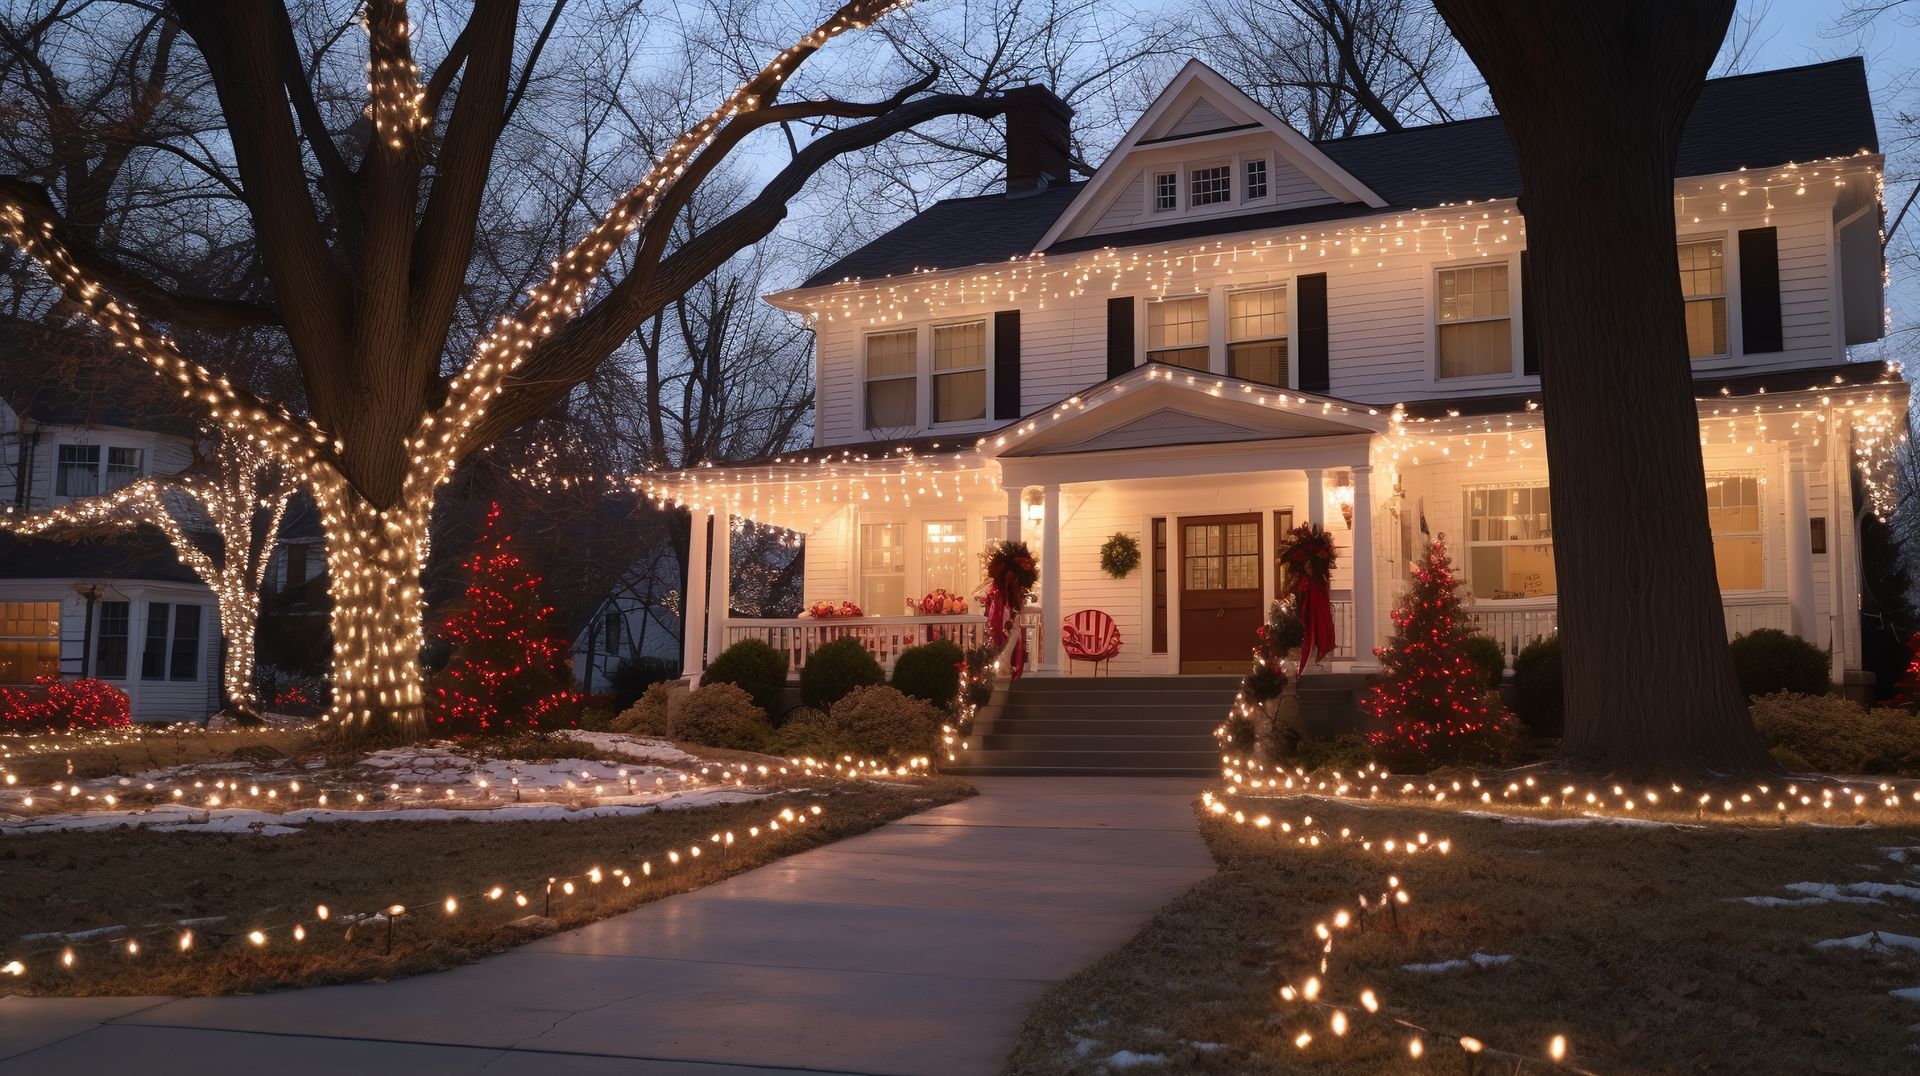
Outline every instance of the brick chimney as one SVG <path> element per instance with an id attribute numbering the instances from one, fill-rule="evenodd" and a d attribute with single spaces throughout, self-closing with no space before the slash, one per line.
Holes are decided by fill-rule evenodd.
<path id="1" fill-rule="evenodd" d="M 1024 85 L 1004 92 L 1007 151 L 1006 192 L 1010 196 L 1037 192 L 1070 181 L 1069 144 L 1072 109 L 1044 85 Z"/>

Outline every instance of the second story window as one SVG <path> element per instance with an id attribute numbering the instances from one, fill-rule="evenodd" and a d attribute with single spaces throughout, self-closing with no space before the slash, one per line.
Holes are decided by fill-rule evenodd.
<path id="1" fill-rule="evenodd" d="M 917 330 L 908 330 L 873 334 L 866 337 L 865 376 L 865 426 L 871 430 L 907 429 L 917 426 L 916 386 L 917 380 Z"/>
<path id="2" fill-rule="evenodd" d="M 1174 173 L 1159 173 L 1153 177 L 1154 207 L 1156 212 L 1176 210 L 1178 206 L 1178 175 Z"/>
<path id="3" fill-rule="evenodd" d="M 1695 358 L 1728 355 L 1724 240 L 1713 239 L 1680 243 L 1677 249 L 1680 280 L 1683 293 L 1689 356 Z"/>
<path id="4" fill-rule="evenodd" d="M 1265 198 L 1268 194 L 1269 174 L 1267 161 L 1263 159 L 1245 161 L 1244 199 L 1251 200 Z"/>
<path id="5" fill-rule="evenodd" d="M 1206 296 L 1189 297 L 1152 301 L 1147 304 L 1147 333 L 1146 360 L 1205 371 L 1209 368 L 1208 313 Z"/>
<path id="6" fill-rule="evenodd" d="M 937 423 L 984 419 L 987 413 L 986 330 L 983 320 L 956 324 L 935 326 L 933 330 L 932 405 L 933 421 Z"/>
<path id="7" fill-rule="evenodd" d="M 1513 354 L 1508 265 L 1503 262 L 1439 270 L 1437 280 L 1437 378 L 1512 374 Z"/>
<path id="8" fill-rule="evenodd" d="M 1285 287 L 1242 289 L 1228 292 L 1228 372 L 1233 377 L 1279 387 L 1288 384 L 1287 297 Z"/>
<path id="9" fill-rule="evenodd" d="M 143 472 L 143 450 L 136 448 L 125 448 L 111 447 L 107 451 L 104 491 L 110 492 L 131 484 L 140 478 Z"/>
<path id="10" fill-rule="evenodd" d="M 74 497 L 94 496 L 100 492 L 100 473 L 101 447 L 97 445 L 63 445 L 58 446 L 58 464 L 56 476 L 56 495 Z"/>
<path id="11" fill-rule="evenodd" d="M 1232 168 L 1230 164 L 1192 169 L 1190 176 L 1190 206 L 1202 206 L 1226 203 L 1231 200 L 1231 184 Z"/>

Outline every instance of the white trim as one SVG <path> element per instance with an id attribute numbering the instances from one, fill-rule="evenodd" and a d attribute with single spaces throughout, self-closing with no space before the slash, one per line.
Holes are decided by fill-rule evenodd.
<path id="1" fill-rule="evenodd" d="M 1426 344 L 1425 387 L 1437 390 L 1442 387 L 1471 389 L 1519 381 L 1529 376 L 1537 380 L 1537 375 L 1524 375 L 1524 337 L 1522 319 L 1524 296 L 1521 291 L 1520 249 L 1510 253 L 1428 263 L 1424 286 L 1424 299 Z M 1505 319 L 1509 322 L 1510 366 L 1506 372 L 1443 377 L 1438 372 L 1440 321 L 1438 278 L 1443 272 L 1483 267 L 1497 263 L 1506 266 L 1509 310 L 1507 314 L 1474 319 L 1456 324 Z"/>

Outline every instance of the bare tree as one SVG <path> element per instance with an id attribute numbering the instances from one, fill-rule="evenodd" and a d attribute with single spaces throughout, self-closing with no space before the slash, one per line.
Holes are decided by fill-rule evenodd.
<path id="1" fill-rule="evenodd" d="M 750 75 L 721 105 L 681 132 L 634 183 L 512 304 L 495 303 L 469 359 L 447 361 L 451 327 L 475 306 L 468 273 L 501 134 L 523 99 L 561 6 L 557 1 L 531 43 L 522 47 L 517 0 L 478 0 L 467 19 L 431 29 L 413 25 L 401 0 L 371 0 L 363 6 L 364 64 L 349 61 L 348 28 L 326 20 L 327 10 L 251 0 L 182 0 L 166 10 L 196 46 L 216 94 L 242 217 L 270 288 L 268 295 L 192 295 L 118 257 L 69 221 L 70 210 L 29 177 L 0 180 L 0 228 L 50 275 L 65 299 L 204 407 L 209 420 L 277 455 L 311 487 L 325 523 L 334 638 L 333 714 L 350 735 L 409 739 L 425 732 L 417 657 L 421 646 L 420 579 L 435 491 L 462 459 L 562 402 L 628 337 L 708 273 L 776 228 L 805 181 L 835 158 L 942 116 L 999 114 L 999 101 L 927 90 L 925 77 L 879 100 L 779 99 L 803 64 L 831 39 L 890 12 L 896 0 L 852 0 Z M 306 412 L 247 390 L 184 355 L 171 331 L 263 327 L 283 330 L 303 379 Z M 739 209 L 677 246 L 673 226 L 699 187 L 753 132 L 786 124 L 838 124 L 812 138 Z M 444 38 L 444 54 L 430 76 L 421 74 L 415 43 Z M 364 65 L 367 91 L 347 93 L 342 72 Z"/>
<path id="2" fill-rule="evenodd" d="M 1671 268 L 1676 237 L 1672 185 L 1679 139 L 1727 27 L 1734 0 L 1689 4 L 1628 0 L 1570 5 L 1549 1 L 1438 0 L 1438 8 L 1484 76 L 1518 159 L 1528 236 L 1552 489 L 1566 709 L 1565 758 L 1578 767 L 1633 776 L 1762 773 L 1774 768 L 1751 723 L 1728 649 L 1705 502 L 1705 481 L 1678 283 Z M 1646 529 L 1627 525 L 1649 504 L 1661 505 L 1663 524 L 1651 550 Z"/>
<path id="3" fill-rule="evenodd" d="M 1429 4 L 1415 0 L 1203 0 L 1199 12 L 1204 24 L 1203 44 L 1210 61 L 1241 88 L 1312 139 L 1343 137 L 1371 130 L 1398 130 L 1410 123 L 1446 121 L 1457 115 L 1476 87 L 1448 28 Z"/>

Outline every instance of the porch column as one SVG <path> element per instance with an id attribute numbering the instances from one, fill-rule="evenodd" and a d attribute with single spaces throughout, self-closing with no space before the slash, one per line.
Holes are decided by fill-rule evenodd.
<path id="1" fill-rule="evenodd" d="M 1325 526 L 1325 503 L 1323 483 L 1323 473 L 1321 469 L 1306 469 L 1304 473 L 1306 477 L 1307 491 L 1307 521 L 1313 524 Z"/>
<path id="2" fill-rule="evenodd" d="M 1062 610 L 1061 577 L 1060 563 L 1062 555 L 1059 484 L 1051 483 L 1043 486 L 1043 553 L 1041 559 L 1041 580 L 1042 596 L 1038 654 L 1035 670 L 1036 674 L 1058 674 L 1061 663 L 1059 649 L 1059 625 Z"/>
<path id="3" fill-rule="evenodd" d="M 708 524 L 711 516 L 707 510 L 695 508 L 689 510 L 690 520 L 687 566 L 687 583 L 682 595 L 683 617 L 683 677 L 696 683 L 704 669 L 704 652 L 706 641 L 706 623 L 708 544 Z"/>
<path id="4" fill-rule="evenodd" d="M 717 657 L 726 646 L 725 630 L 730 606 L 731 518 L 726 512 L 714 516 L 711 562 L 711 579 L 707 609 L 707 654 Z"/>
<path id="5" fill-rule="evenodd" d="M 1372 528 L 1373 506 L 1370 488 L 1371 465 L 1362 464 L 1351 468 L 1354 511 L 1351 533 L 1351 554 L 1353 570 L 1352 593 L 1354 605 L 1354 660 L 1359 667 L 1371 667 L 1373 663 L 1373 649 L 1376 644 L 1374 595 L 1376 566 L 1379 558 L 1373 546 Z"/>
<path id="6" fill-rule="evenodd" d="M 1003 539 L 1016 542 L 1022 539 L 1022 513 L 1024 509 L 1022 502 L 1023 489 L 1018 486 L 1005 487 L 1006 511 Z"/>
<path id="7" fill-rule="evenodd" d="M 1789 452 L 1785 462 L 1786 587 L 1792 633 L 1813 642 L 1817 635 L 1810 528 L 1805 462 L 1800 451 Z"/>

